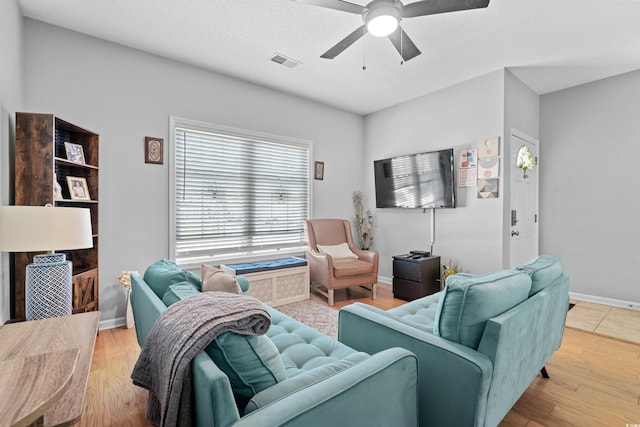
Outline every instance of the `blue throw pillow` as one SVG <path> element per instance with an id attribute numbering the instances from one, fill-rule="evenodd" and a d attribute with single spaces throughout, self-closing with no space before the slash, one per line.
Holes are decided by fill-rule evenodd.
<path id="1" fill-rule="evenodd" d="M 187 282 L 181 282 L 179 283 L 170 285 L 165 293 L 162 298 L 163 303 L 168 307 L 177 302 L 181 300 L 195 296 L 201 293 L 191 283 Z"/>
<path id="2" fill-rule="evenodd" d="M 547 255 L 542 255 L 526 264 L 516 267 L 517 270 L 520 270 L 525 272 L 531 276 L 532 284 L 529 296 L 533 295 L 540 291 L 550 284 L 556 279 L 562 275 L 562 267 L 558 257 Z"/>
<path id="3" fill-rule="evenodd" d="M 230 381 L 238 406 L 241 411 L 255 394 L 287 379 L 286 372 L 278 350 L 267 336 L 242 335 L 231 332 L 227 332 L 218 336 L 205 350 L 220 370 L 226 374 Z"/>
<path id="4" fill-rule="evenodd" d="M 473 276 L 467 275 L 454 275 L 447 278 L 445 290 L 438 307 L 434 324 L 434 335 L 438 335 L 448 340 L 462 344 L 473 349 L 477 349 L 485 329 L 486 322 L 491 318 L 503 313 L 528 298 L 528 294 L 531 287 L 531 279 L 527 274 L 516 270 L 505 270 L 484 275 Z"/>
<path id="5" fill-rule="evenodd" d="M 201 289 L 201 281 L 199 277 L 193 273 L 186 271 L 180 269 L 174 261 L 166 259 L 161 259 L 147 268 L 144 274 L 144 280 L 155 293 L 158 297 L 162 298 L 170 285 L 182 282 L 189 282 L 199 290 Z"/>

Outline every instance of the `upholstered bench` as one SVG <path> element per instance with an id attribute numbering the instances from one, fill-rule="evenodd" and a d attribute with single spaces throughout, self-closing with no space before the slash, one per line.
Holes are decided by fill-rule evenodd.
<path id="1" fill-rule="evenodd" d="M 250 263 L 228 264 L 221 264 L 220 269 L 233 276 L 241 276 L 249 280 L 250 284 L 248 294 L 273 307 L 309 299 L 309 268 L 305 259 L 295 257 Z"/>

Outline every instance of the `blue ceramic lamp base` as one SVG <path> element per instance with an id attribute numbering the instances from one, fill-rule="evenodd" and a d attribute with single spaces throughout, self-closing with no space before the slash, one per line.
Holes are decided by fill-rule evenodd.
<path id="1" fill-rule="evenodd" d="M 27 320 L 34 320 L 71 315 L 72 311 L 72 262 L 66 260 L 65 254 L 55 254 L 36 255 L 32 264 L 27 265 L 25 289 L 26 293 L 25 304 Z"/>

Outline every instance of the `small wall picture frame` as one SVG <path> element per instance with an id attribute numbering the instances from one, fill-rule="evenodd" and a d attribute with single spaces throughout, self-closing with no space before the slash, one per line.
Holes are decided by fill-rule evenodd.
<path id="1" fill-rule="evenodd" d="M 68 142 L 64 142 L 67 159 L 70 162 L 84 165 L 86 164 L 82 145 Z"/>
<path id="2" fill-rule="evenodd" d="M 478 198 L 481 199 L 490 199 L 499 197 L 499 192 L 498 179 L 496 178 L 485 179 L 479 178 L 477 182 Z"/>
<path id="3" fill-rule="evenodd" d="M 477 149 L 465 149 L 460 152 L 459 157 L 459 168 L 473 168 L 477 167 Z"/>
<path id="4" fill-rule="evenodd" d="M 145 163 L 154 164 L 163 164 L 163 139 L 154 137 L 145 137 Z"/>
<path id="5" fill-rule="evenodd" d="M 490 138 L 481 140 L 478 144 L 478 156 L 479 158 L 500 156 L 500 136 Z"/>
<path id="6" fill-rule="evenodd" d="M 457 171 L 459 172 L 458 177 L 458 187 L 475 187 L 477 184 L 477 168 L 461 168 Z"/>
<path id="7" fill-rule="evenodd" d="M 314 176 L 316 180 L 323 180 L 324 178 L 324 162 L 316 161 L 315 162 L 314 167 L 314 171 L 315 175 Z"/>
<path id="8" fill-rule="evenodd" d="M 67 176 L 66 178 L 70 196 L 72 200 L 83 200 L 87 201 L 91 200 L 87 183 L 86 179 L 82 177 Z"/>

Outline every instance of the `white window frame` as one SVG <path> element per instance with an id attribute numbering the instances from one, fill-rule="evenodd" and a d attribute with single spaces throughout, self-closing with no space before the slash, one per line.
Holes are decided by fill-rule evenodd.
<path id="1" fill-rule="evenodd" d="M 310 141 L 252 131 L 171 116 L 169 122 L 169 145 L 168 149 L 170 174 L 169 185 L 169 244 L 170 258 L 176 260 L 176 245 L 177 241 L 176 230 L 176 128 L 186 128 L 197 131 L 213 133 L 232 137 L 297 146 L 309 149 L 308 204 L 307 216 L 310 216 L 312 211 L 313 169 L 313 143 Z M 216 264 L 234 262 L 246 262 L 288 257 L 289 256 L 300 256 L 304 254 L 304 243 L 300 247 L 255 251 L 227 253 L 210 256 L 204 256 L 178 260 L 179 265 L 183 268 L 197 268 L 203 263 Z"/>

